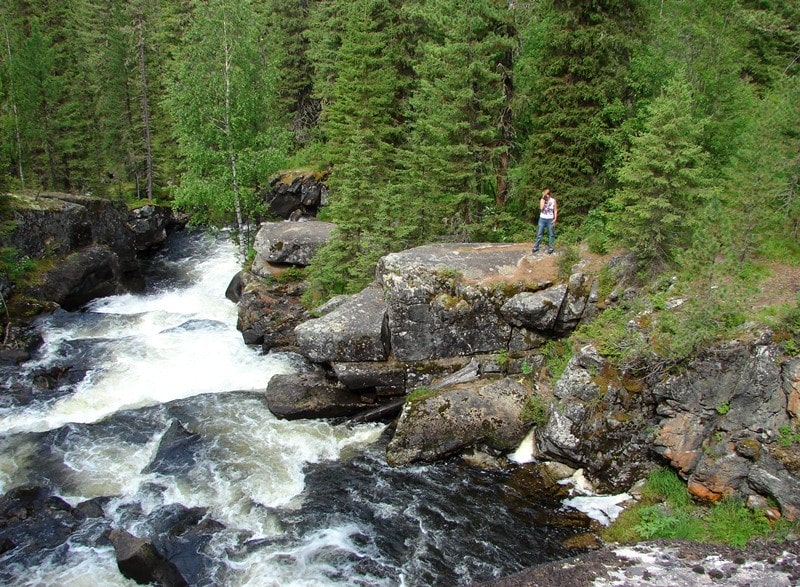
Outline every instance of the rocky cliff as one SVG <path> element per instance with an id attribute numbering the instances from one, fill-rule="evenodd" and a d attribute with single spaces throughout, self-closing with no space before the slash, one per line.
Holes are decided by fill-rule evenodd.
<path id="1" fill-rule="evenodd" d="M 374 283 L 357 295 L 335 299 L 320 310 L 321 316 L 301 321 L 294 330 L 296 349 L 308 359 L 313 374 L 275 377 L 266 391 L 270 407 L 281 417 L 341 417 L 400 398 L 394 411 L 376 411 L 382 415 L 399 413 L 386 457 L 393 464 L 431 461 L 475 450 L 502 457 L 532 432 L 530 460 L 559 463 L 583 470 L 600 491 L 627 490 L 656 466 L 671 465 L 687 480 L 690 491 L 700 499 L 715 501 L 731 494 L 746 499 L 749 504 L 794 519 L 800 514 L 800 446 L 784 441 L 796 425 L 800 400 L 800 359 L 786 359 L 768 331 L 709 349 L 670 374 L 634 375 L 623 372 L 589 345 L 577 352 L 552 390 L 542 387 L 536 377 L 543 362 L 543 345 L 566 335 L 613 300 L 598 300 L 596 277 L 577 264 L 568 279 L 559 279 L 554 257 L 530 254 L 527 245 L 469 244 L 438 244 L 387 255 L 379 261 Z"/>
<path id="2" fill-rule="evenodd" d="M 177 220 L 168 208 L 148 206 L 132 211 L 122 202 L 102 198 L 70 194 L 46 193 L 34 196 L 8 195 L 5 214 L 7 229 L 0 238 L 0 246 L 12 252 L 17 259 L 36 262 L 36 268 L 18 281 L 5 277 L 2 292 L 10 307 L 20 315 L 30 315 L 59 306 L 69 310 L 75 310 L 92 299 L 140 287 L 141 280 L 137 255 L 162 245 L 168 231 L 184 226 L 185 221 Z"/>

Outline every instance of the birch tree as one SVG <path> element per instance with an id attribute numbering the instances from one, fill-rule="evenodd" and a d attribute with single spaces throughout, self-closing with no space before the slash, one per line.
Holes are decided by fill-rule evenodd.
<path id="1" fill-rule="evenodd" d="M 220 225 L 234 223 L 239 235 L 240 253 L 245 256 L 249 237 L 247 227 L 258 207 L 255 196 L 256 187 L 279 168 L 282 162 L 285 133 L 275 120 L 274 91 L 274 73 L 268 70 L 260 42 L 260 29 L 257 13 L 249 1 L 211 0 L 206 2 L 196 2 L 184 41 L 178 53 L 173 81 L 168 88 L 168 107 L 175 121 L 176 135 L 185 170 L 176 197 L 177 204 L 192 212 L 196 221 Z"/>

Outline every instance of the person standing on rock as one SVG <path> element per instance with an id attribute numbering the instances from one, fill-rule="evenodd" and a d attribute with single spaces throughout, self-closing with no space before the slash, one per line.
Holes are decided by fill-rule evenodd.
<path id="1" fill-rule="evenodd" d="M 555 225 L 558 215 L 558 208 L 556 199 L 552 197 L 550 188 L 543 190 L 540 202 L 540 213 L 536 239 L 532 251 L 534 253 L 538 252 L 545 228 L 547 228 L 549 239 L 548 253 L 552 254 L 554 252 L 555 232 Z"/>

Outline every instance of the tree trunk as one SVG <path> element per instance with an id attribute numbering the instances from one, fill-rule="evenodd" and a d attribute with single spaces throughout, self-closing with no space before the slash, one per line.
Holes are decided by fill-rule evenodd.
<path id="1" fill-rule="evenodd" d="M 224 70 L 225 88 L 224 123 L 224 131 L 227 141 L 228 160 L 231 173 L 231 187 L 234 198 L 234 208 L 236 219 L 236 226 L 239 234 L 238 243 L 239 249 L 242 259 L 246 259 L 247 247 L 247 242 L 244 223 L 243 210 L 237 174 L 237 157 L 235 149 L 231 115 L 232 108 L 231 99 L 231 80 L 232 48 L 229 42 L 226 19 L 223 14 L 223 48 L 225 57 Z"/>
<path id="2" fill-rule="evenodd" d="M 137 30 L 137 53 L 139 69 L 140 85 L 140 94 L 141 112 L 145 145 L 145 166 L 147 198 L 152 200 L 153 194 L 153 161 L 151 127 L 151 118 L 149 110 L 148 85 L 146 61 L 144 33 L 144 19 L 141 14 L 137 16 L 136 28 Z"/>
<path id="3" fill-rule="evenodd" d="M 14 97 L 14 90 L 13 79 L 9 78 L 9 94 L 11 97 L 11 107 L 13 119 L 15 140 L 17 155 L 17 171 L 21 186 L 24 191 L 25 188 L 25 181 L 23 168 L 22 149 L 22 145 L 19 121 L 19 117 L 15 98 Z M 12 58 L 12 54 L 10 40 L 10 35 L 6 27 L 6 44 L 8 59 L 10 64 Z"/>

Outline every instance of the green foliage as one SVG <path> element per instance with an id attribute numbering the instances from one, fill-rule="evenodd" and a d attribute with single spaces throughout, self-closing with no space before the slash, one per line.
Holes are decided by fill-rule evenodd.
<path id="1" fill-rule="evenodd" d="M 632 144 L 618 173 L 620 187 L 611 203 L 616 213 L 612 222 L 612 229 L 622 242 L 636 254 L 640 267 L 656 272 L 676 261 L 676 252 L 693 244 L 698 228 L 696 211 L 707 196 L 709 169 L 708 155 L 701 144 L 706 121 L 694 117 L 692 90 L 685 78 L 678 75 L 653 102 L 647 110 L 642 131 L 631 139 Z"/>
<path id="2" fill-rule="evenodd" d="M 715 407 L 715 410 L 718 414 L 723 415 L 727 414 L 730 410 L 730 404 L 727 402 L 723 402 L 723 403 Z"/>
<path id="3" fill-rule="evenodd" d="M 305 278 L 305 271 L 303 268 L 292 266 L 278 273 L 275 279 L 278 283 L 286 284 L 291 283 L 297 283 L 302 282 Z"/>
<path id="4" fill-rule="evenodd" d="M 569 343 L 561 340 L 552 340 L 547 342 L 543 348 L 543 353 L 549 376 L 553 382 L 558 381 L 566 368 L 569 361 L 572 357 L 572 348 Z"/>
<path id="5" fill-rule="evenodd" d="M 639 522 L 635 529 L 643 539 L 681 539 L 699 541 L 703 535 L 703 529 L 701 520 L 694 516 L 691 511 L 682 509 L 672 510 L 665 509 L 659 506 L 652 506 L 642 509 L 639 513 Z"/>
<path id="6" fill-rule="evenodd" d="M 763 536 L 769 532 L 770 526 L 769 522 L 762 512 L 752 510 L 744 506 L 741 501 L 730 498 L 726 498 L 712 508 L 704 518 L 710 542 L 723 542 L 738 547 L 743 547 L 752 539 L 759 536 Z"/>
<path id="7" fill-rule="evenodd" d="M 548 405 L 539 395 L 531 394 L 525 399 L 520 416 L 523 422 L 533 424 L 538 427 L 542 427 L 546 425 L 549 419 L 549 414 Z"/>
<path id="8" fill-rule="evenodd" d="M 771 538 L 782 540 L 792 531 L 797 529 L 797 523 L 781 521 L 770 523 L 763 512 L 749 509 L 739 500 L 727 497 L 717 504 L 706 507 L 693 502 L 684 482 L 670 469 L 657 469 L 650 474 L 642 490 L 642 501 L 626 510 L 603 534 L 606 540 L 632 542 L 644 539 L 683 539 L 706 542 L 727 544 L 741 548 L 754 538 Z"/>
<path id="9" fill-rule="evenodd" d="M 780 427 L 779 430 L 778 444 L 783 447 L 787 447 L 800 442 L 800 431 L 795 431 L 792 426 L 787 424 Z"/>
<path id="10" fill-rule="evenodd" d="M 410 392 L 407 396 L 406 401 L 411 403 L 423 401 L 432 397 L 436 396 L 439 392 L 423 386 L 416 389 Z"/>
<path id="11" fill-rule="evenodd" d="M 625 105 L 626 72 L 641 29 L 641 9 L 638 1 L 605 2 L 592 4 L 546 1 L 535 3 L 532 16 L 521 30 L 521 49 L 516 68 L 517 127 L 525 130 L 521 163 L 515 171 L 515 198 L 522 202 L 528 215 L 532 217 L 537 213 L 538 194 L 546 187 L 551 187 L 559 200 L 560 222 L 577 223 L 587 211 L 605 201 L 608 179 L 605 168 L 610 134 L 629 114 Z"/>
<path id="12" fill-rule="evenodd" d="M 660 468 L 653 471 L 648 475 L 646 484 L 642 490 L 642 496 L 643 500 L 650 503 L 665 502 L 670 506 L 674 508 L 685 508 L 691 505 L 692 501 L 684 481 L 676 474 L 674 470 L 667 468 Z"/>
<path id="13" fill-rule="evenodd" d="M 731 276 L 762 256 L 780 262 L 800 260 L 800 199 L 798 195 L 800 104 L 798 7 L 792 2 L 661 2 L 644 0 L 586 3 L 428 0 L 241 1 L 72 0 L 68 3 L 9 1 L 0 6 L 0 180 L 13 188 L 82 191 L 119 198 L 168 197 L 193 214 L 195 223 L 238 224 L 246 254 L 247 226 L 261 220 L 261 192 L 272 172 L 289 164 L 331 169 L 330 206 L 322 213 L 341 227 L 335 242 L 310 271 L 315 299 L 354 289 L 371 278 L 375 260 L 384 253 L 435 240 L 513 242 L 531 239 L 540 190 L 552 187 L 560 203 L 559 242 L 565 244 L 569 227 L 597 254 L 627 246 L 639 254 L 644 278 L 669 265 L 715 285 L 721 272 Z M 726 323 L 736 322 L 735 312 L 712 316 Z M 669 332 L 683 350 L 692 345 Z"/>
<path id="14" fill-rule="evenodd" d="M 13 248 L 7 247 L 0 247 L 0 273 L 6 274 L 12 281 L 16 280 L 23 275 L 32 270 L 35 262 L 26 256 L 19 257 L 19 251 Z"/>
<path id="15" fill-rule="evenodd" d="M 558 276 L 563 281 L 567 281 L 572 273 L 572 268 L 580 259 L 580 255 L 577 246 L 569 245 L 564 248 L 563 252 L 558 259 Z"/>
<path id="16" fill-rule="evenodd" d="M 257 215 L 259 206 L 254 189 L 283 165 L 285 138 L 273 99 L 275 73 L 261 67 L 261 32 L 253 5 L 246 1 L 230 4 L 224 0 L 215 0 L 197 6 L 189 25 L 174 72 L 176 83 L 169 88 L 167 104 L 174 119 L 177 139 L 186 167 L 182 182 L 176 194 L 176 205 L 191 210 L 197 220 L 215 225 L 235 223 L 240 232 L 242 254 L 246 253 L 245 227 Z"/>

